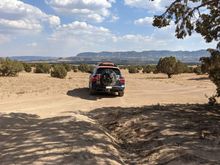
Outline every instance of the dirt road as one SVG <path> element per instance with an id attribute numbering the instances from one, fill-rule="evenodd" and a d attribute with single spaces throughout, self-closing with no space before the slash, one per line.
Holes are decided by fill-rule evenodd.
<path id="1" fill-rule="evenodd" d="M 204 95 L 211 96 L 215 91 L 215 86 L 207 78 L 207 76 L 199 76 L 192 74 L 175 75 L 172 79 L 167 79 L 166 75 L 160 74 L 129 74 L 123 70 L 126 81 L 126 89 L 124 98 L 110 95 L 99 95 L 89 96 L 87 87 L 89 74 L 80 73 L 69 73 L 65 80 L 53 78 L 46 74 L 21 73 L 18 77 L 6 78 L 0 77 L 0 164 L 6 165 L 17 164 L 53 164 L 88 165 L 95 164 L 102 165 L 111 164 L 115 165 L 124 164 L 167 164 L 171 165 L 200 164 L 218 164 L 220 161 L 220 115 L 219 111 L 220 107 L 210 107 L 202 104 L 207 103 L 207 99 Z"/>
<path id="2" fill-rule="evenodd" d="M 129 74 L 124 70 L 124 75 L 126 79 L 126 89 L 124 97 L 118 97 L 106 95 L 101 95 L 89 96 L 87 86 L 88 88 L 88 79 L 89 75 L 85 73 L 69 73 L 66 79 L 63 80 L 52 78 L 49 75 L 28 73 L 22 73 L 19 77 L 11 78 L 0 78 L 0 108 L 1 112 L 23 112 L 36 114 L 42 117 L 45 117 L 61 115 L 69 111 L 89 111 L 97 108 L 108 107 L 137 107 L 146 105 L 159 104 L 179 103 L 183 104 L 190 103 L 206 103 L 207 99 L 205 95 L 211 96 L 215 91 L 215 86 L 207 78 L 207 76 L 199 76 L 192 74 L 186 74 L 174 76 L 172 79 L 167 79 L 166 75 L 160 74 L 155 75 L 153 74 Z"/>

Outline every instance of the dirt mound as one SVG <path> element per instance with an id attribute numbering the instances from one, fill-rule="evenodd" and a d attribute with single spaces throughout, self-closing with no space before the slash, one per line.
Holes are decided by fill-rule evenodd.
<path id="1" fill-rule="evenodd" d="M 220 160 L 220 107 L 211 107 L 204 105 L 173 105 L 161 106 L 149 106 L 141 108 L 108 108 L 98 109 L 89 113 L 89 116 L 97 120 L 102 125 L 116 138 L 119 143 L 121 155 L 127 164 L 167 164 L 171 165 L 176 164 L 181 165 L 189 164 L 193 165 L 202 164 L 219 164 Z"/>
<path id="2" fill-rule="evenodd" d="M 98 126 L 94 121 L 83 115 L 75 114 L 72 116 L 64 116 L 42 119 L 40 119 L 37 115 L 33 115 L 22 113 L 12 113 L 8 114 L 0 114 L 0 162 L 5 165 L 14 164 L 67 164 L 82 165 L 100 164 L 102 165 L 111 164 L 115 165 L 123 163 L 116 148 L 117 147 L 112 137 Z"/>

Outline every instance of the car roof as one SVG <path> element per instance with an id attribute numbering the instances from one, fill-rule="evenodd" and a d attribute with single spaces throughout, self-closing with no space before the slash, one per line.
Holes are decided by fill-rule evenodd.
<path id="1" fill-rule="evenodd" d="M 107 68 L 120 69 L 118 67 L 114 66 L 96 66 L 97 69 L 102 68 Z"/>
<path id="2" fill-rule="evenodd" d="M 108 66 L 117 67 L 117 65 L 111 62 L 101 62 L 100 64 L 99 62 L 97 66 Z"/>

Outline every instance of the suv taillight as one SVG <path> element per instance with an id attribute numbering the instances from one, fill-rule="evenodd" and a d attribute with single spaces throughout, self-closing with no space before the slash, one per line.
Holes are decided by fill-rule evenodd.
<path id="1" fill-rule="evenodd" d="M 120 77 L 119 81 L 120 81 L 121 84 L 125 84 L 125 78 L 124 77 Z"/>
<path id="2" fill-rule="evenodd" d="M 95 75 L 93 76 L 92 77 L 92 82 L 95 82 L 100 79 L 100 76 L 99 75 Z"/>

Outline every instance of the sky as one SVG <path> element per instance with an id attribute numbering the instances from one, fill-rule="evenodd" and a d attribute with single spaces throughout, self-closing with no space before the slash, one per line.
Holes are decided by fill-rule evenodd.
<path id="1" fill-rule="evenodd" d="M 166 6 L 173 1 L 169 0 L 155 0 L 152 2 L 149 0 L 0 0 L 0 56 L 40 56 L 63 57 L 74 56 L 81 52 L 119 51 L 133 51 L 156 50 L 197 50 L 209 48 L 215 48 L 216 43 L 211 43 L 207 44 L 199 34 L 194 33 L 193 35 L 182 40 L 175 38 L 175 27 L 172 23 L 171 26 L 160 29 L 152 26 L 153 15 L 160 15 L 164 11 Z"/>

